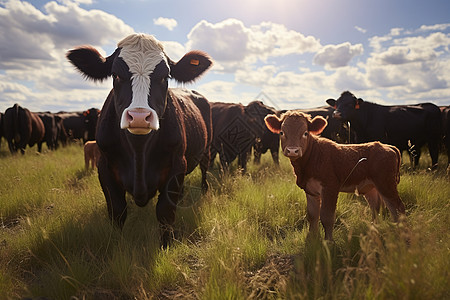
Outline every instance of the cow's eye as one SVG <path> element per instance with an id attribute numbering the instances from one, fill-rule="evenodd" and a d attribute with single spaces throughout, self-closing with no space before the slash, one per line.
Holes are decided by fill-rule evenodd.
<path id="1" fill-rule="evenodd" d="M 306 137 L 309 135 L 309 132 L 305 131 L 307 132 L 304 132 L 303 136 Z"/>
<path id="2" fill-rule="evenodd" d="M 284 134 L 284 132 L 282 131 L 280 131 L 280 136 L 283 136 Z"/>

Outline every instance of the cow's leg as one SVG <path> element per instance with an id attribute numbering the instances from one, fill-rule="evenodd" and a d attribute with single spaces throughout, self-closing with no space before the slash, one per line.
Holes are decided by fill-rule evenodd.
<path id="1" fill-rule="evenodd" d="M 169 244 L 173 238 L 173 230 L 172 226 L 175 221 L 175 217 L 176 209 L 177 204 L 183 195 L 183 186 L 185 174 L 183 172 L 179 172 L 179 173 L 171 176 L 164 188 L 159 194 L 158 201 L 156 207 L 156 212 L 157 218 L 160 224 L 161 238 L 161 244 L 165 249 Z"/>
<path id="2" fill-rule="evenodd" d="M 238 156 L 238 164 L 244 174 L 246 172 L 246 168 L 247 162 L 248 152 L 246 151 L 242 151 Z"/>
<path id="3" fill-rule="evenodd" d="M 202 192 L 205 193 L 208 189 L 207 176 L 207 172 L 209 167 L 210 157 L 209 152 L 204 154 L 202 159 L 200 162 L 200 168 L 202 176 L 201 183 L 202 188 Z"/>
<path id="4" fill-rule="evenodd" d="M 15 146 L 13 141 L 9 141 L 8 139 L 8 146 L 11 154 L 15 154 L 17 151 L 17 150 Z"/>
<path id="5" fill-rule="evenodd" d="M 272 149 L 269 151 L 271 151 L 271 155 L 274 163 L 277 165 L 279 165 L 279 156 L 278 147 L 276 150 Z"/>
<path id="6" fill-rule="evenodd" d="M 102 157 L 99 162 L 98 167 L 98 173 L 99 179 L 107 204 L 108 212 L 110 219 L 116 223 L 122 229 L 127 216 L 127 205 L 125 195 L 125 190 L 120 183 L 115 180 L 114 174 L 108 165 L 105 159 Z"/>
<path id="7" fill-rule="evenodd" d="M 319 216 L 320 216 L 321 204 L 320 196 L 314 196 L 307 193 L 306 192 L 307 204 L 307 219 L 309 223 L 309 230 L 310 234 L 317 234 L 318 232 Z"/>
<path id="8" fill-rule="evenodd" d="M 322 200 L 320 212 L 320 216 L 321 222 L 324 228 L 325 234 L 325 239 L 332 241 L 333 239 L 332 234 L 335 221 L 335 213 L 338 194 L 338 191 L 324 190 L 322 194 Z"/>
<path id="9" fill-rule="evenodd" d="M 370 207 L 372 212 L 372 217 L 374 221 L 378 215 L 379 214 L 382 203 L 381 195 L 380 195 L 375 187 L 368 192 L 364 194 L 364 196 Z"/>
<path id="10" fill-rule="evenodd" d="M 85 166 L 85 170 L 88 170 L 89 168 L 89 158 L 87 152 L 86 154 L 86 150 L 84 154 Z"/>
<path id="11" fill-rule="evenodd" d="M 432 164 L 431 169 L 434 170 L 436 169 L 438 165 L 439 147 L 437 139 L 435 142 L 434 140 L 428 142 L 428 146 L 430 154 L 432 160 Z"/>

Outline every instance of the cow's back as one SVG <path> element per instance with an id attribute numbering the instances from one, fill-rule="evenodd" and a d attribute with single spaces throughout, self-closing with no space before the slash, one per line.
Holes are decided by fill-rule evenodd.
<path id="1" fill-rule="evenodd" d="M 185 156 L 187 161 L 187 173 L 191 173 L 199 163 L 204 159 L 204 155 L 207 155 L 209 161 L 209 149 L 212 137 L 211 109 L 208 100 L 200 94 L 196 92 L 182 89 L 169 89 L 169 96 L 176 105 L 181 115 L 180 118 L 183 124 L 180 129 L 184 131 L 181 136 L 185 136 L 186 146 Z"/>

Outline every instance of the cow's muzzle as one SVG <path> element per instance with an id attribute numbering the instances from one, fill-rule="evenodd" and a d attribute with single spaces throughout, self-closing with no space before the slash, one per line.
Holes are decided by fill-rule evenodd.
<path id="1" fill-rule="evenodd" d="M 292 160 L 295 159 L 296 159 L 302 156 L 302 151 L 300 147 L 286 147 L 284 151 L 283 152 L 284 155 Z"/>
<path id="2" fill-rule="evenodd" d="M 333 113 L 333 117 L 339 119 L 343 118 L 342 117 L 341 113 L 339 111 L 335 110 Z"/>
<path id="3" fill-rule="evenodd" d="M 144 135 L 149 133 L 153 130 L 159 130 L 159 120 L 156 112 L 152 109 L 148 108 L 140 107 L 136 108 L 127 109 L 123 112 L 121 120 L 121 129 L 127 129 L 130 133 L 138 135 Z"/>

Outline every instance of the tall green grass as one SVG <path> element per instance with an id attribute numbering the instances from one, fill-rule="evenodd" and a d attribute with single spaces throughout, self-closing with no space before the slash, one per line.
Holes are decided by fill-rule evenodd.
<path id="1" fill-rule="evenodd" d="M 95 171 L 84 171 L 82 146 L 74 145 L 51 152 L 36 154 L 35 149 L 28 149 L 25 155 L 10 156 L 3 142 L 0 153 L 0 299 L 34 298 L 43 297 L 50 299 L 155 299 L 326 299 L 450 299 L 450 228 L 450 184 L 443 167 L 436 172 L 426 171 L 426 156 L 417 170 L 411 171 L 405 161 L 398 189 L 407 209 L 406 219 L 392 224 L 387 212 L 372 223 L 370 210 L 361 197 L 343 194 L 339 197 L 333 243 L 325 242 L 323 236 L 316 238 L 308 236 L 305 193 L 297 187 L 289 160 L 282 158 L 280 167 L 274 166 L 269 155 L 264 155 L 260 165 L 250 164 L 247 174 L 240 174 L 233 165 L 231 174 L 223 175 L 215 166 L 208 175 L 210 189 L 206 195 L 199 194 L 200 173 L 197 169 L 186 180 L 186 197 L 177 212 L 175 240 L 167 250 L 159 247 L 159 232 L 153 200 L 144 208 L 136 207 L 130 197 L 128 218 L 123 229 L 119 230 L 108 221 L 104 197 Z"/>

